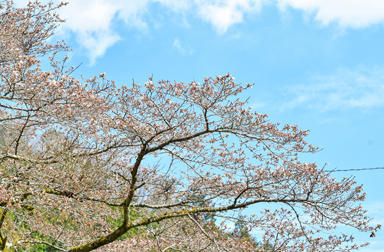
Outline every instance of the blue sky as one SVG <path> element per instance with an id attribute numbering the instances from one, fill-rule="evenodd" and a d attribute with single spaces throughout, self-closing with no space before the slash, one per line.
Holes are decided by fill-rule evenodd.
<path id="1" fill-rule="evenodd" d="M 108 78 L 125 85 L 134 79 L 138 82 L 144 81 L 153 74 L 155 80 L 164 79 L 182 81 L 201 81 L 205 77 L 231 73 L 239 82 L 256 84 L 245 95 L 250 97 L 250 104 L 261 113 L 269 113 L 271 121 L 297 124 L 302 128 L 312 130 L 308 141 L 324 150 L 307 158 L 317 161 L 319 165 L 328 164 L 328 168 L 349 169 L 384 166 L 384 49 L 384 1 L 379 0 L 80 0 L 69 0 L 70 4 L 62 10 L 60 15 L 67 20 L 57 36 L 66 39 L 72 48 L 71 59 L 74 64 L 84 63 L 77 72 L 86 76 L 106 72 Z M 383 188 L 384 170 L 336 173 L 336 176 L 356 176 L 356 180 L 364 185 L 368 196 L 365 204 L 375 221 L 384 224 L 384 199 L 382 195 Z M 380 232 L 374 240 L 366 236 L 359 238 L 373 243 L 363 251 L 384 251 L 384 232 Z"/>

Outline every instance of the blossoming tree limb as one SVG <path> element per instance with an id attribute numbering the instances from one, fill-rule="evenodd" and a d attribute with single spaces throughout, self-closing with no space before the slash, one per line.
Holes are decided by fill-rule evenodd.
<path id="1" fill-rule="evenodd" d="M 252 85 L 239 85 L 230 74 L 189 83 L 162 81 L 153 84 L 151 77 L 145 84 L 117 85 L 103 74 L 84 80 L 73 76 L 74 67 L 66 67 L 68 58 L 58 59 L 67 49 L 63 42 L 52 44 L 48 42 L 61 20 L 54 12 L 65 4 L 42 4 L 38 1 L 29 3 L 25 8 L 16 8 L 12 1 L 1 1 L 0 18 L 0 161 L 0 248 L 17 247 L 49 246 L 61 251 L 90 251 L 107 245 L 109 249 L 143 247 L 164 251 L 171 249 L 253 250 L 269 247 L 275 250 L 330 250 L 338 248 L 356 249 L 362 244 L 355 244 L 351 236 L 334 232 L 341 224 L 366 232 L 374 232 L 379 228 L 371 226 L 365 210 L 359 205 L 365 196 L 361 186 L 356 186 L 353 178 L 336 179 L 313 163 L 300 162 L 300 154 L 318 151 L 304 140 L 308 133 L 294 125 L 281 126 L 268 120 L 266 115 L 252 111 L 238 94 Z M 204 215 L 223 219 L 233 219 L 233 213 L 250 207 L 255 213 L 246 217 L 246 228 L 262 232 L 257 242 L 229 234 L 211 221 L 204 220 Z M 42 69 L 41 60 L 50 63 L 50 67 Z"/>

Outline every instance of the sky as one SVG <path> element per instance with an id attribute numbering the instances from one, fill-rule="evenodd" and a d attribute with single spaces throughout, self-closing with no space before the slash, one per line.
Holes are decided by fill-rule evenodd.
<path id="1" fill-rule="evenodd" d="M 384 1 L 380 0 L 79 0 L 69 0 L 69 5 L 59 12 L 66 22 L 60 29 L 57 37 L 65 39 L 72 48 L 71 57 L 72 63 L 81 65 L 77 71 L 85 76 L 105 72 L 108 78 L 122 84 L 146 81 L 152 74 L 154 80 L 201 81 L 205 78 L 228 73 L 234 76 L 238 82 L 255 84 L 244 96 L 249 97 L 250 105 L 259 112 L 269 114 L 271 122 L 292 123 L 311 131 L 308 141 L 316 146 L 321 147 L 322 151 L 306 158 L 330 169 L 354 169 L 384 166 L 384 48 Z M 358 184 L 363 184 L 367 194 L 366 207 L 376 223 L 384 224 L 384 199 L 382 195 L 383 188 L 384 170 L 333 173 L 336 177 L 355 176 Z M 373 243 L 363 251 L 384 251 L 384 234 L 382 230 L 374 240 L 365 235 L 358 238 Z M 18 5 L 24 0 L 17 0 Z"/>

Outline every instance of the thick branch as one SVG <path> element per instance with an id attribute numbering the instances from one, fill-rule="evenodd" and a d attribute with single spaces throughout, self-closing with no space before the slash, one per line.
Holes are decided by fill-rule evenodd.
<path id="1" fill-rule="evenodd" d="M 137 181 L 137 176 L 138 170 L 143 159 L 146 153 L 146 145 L 144 145 L 141 150 L 132 169 L 131 174 L 131 180 L 130 187 L 127 198 L 124 201 L 122 205 L 123 207 L 123 225 L 126 225 L 128 222 L 128 213 L 129 209 L 128 208 L 131 203 L 136 189 L 135 185 Z"/>
<path id="2" fill-rule="evenodd" d="M 69 252 L 87 252 L 93 250 L 110 243 L 116 240 L 121 236 L 131 229 L 134 228 L 148 225 L 152 223 L 156 223 L 164 220 L 174 218 L 187 216 L 191 214 L 201 213 L 205 213 L 222 212 L 243 208 L 258 203 L 303 203 L 308 201 L 304 199 L 276 199 L 272 200 L 264 199 L 259 199 L 251 201 L 245 202 L 238 204 L 231 204 L 226 206 L 218 207 L 196 207 L 189 209 L 184 209 L 167 212 L 151 217 L 142 219 L 136 222 L 132 223 L 126 223 L 121 226 L 117 229 L 111 233 L 103 237 L 97 239 L 86 244 L 74 247 L 69 250 Z"/>

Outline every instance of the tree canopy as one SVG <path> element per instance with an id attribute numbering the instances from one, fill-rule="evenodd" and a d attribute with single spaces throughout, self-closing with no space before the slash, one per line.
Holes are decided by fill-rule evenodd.
<path id="1" fill-rule="evenodd" d="M 102 73 L 88 79 L 76 78 L 73 73 L 77 68 L 68 66 L 67 47 L 64 42 L 51 43 L 56 28 L 62 21 L 55 12 L 65 4 L 30 2 L 25 8 L 16 8 L 11 0 L 2 0 L 0 6 L 0 239 L 0 249 L 23 249 L 41 245 L 61 251 L 89 251 L 107 246 L 109 250 L 130 249 L 180 250 L 255 251 L 317 251 L 358 248 L 361 244 L 355 244 L 352 235 L 337 233 L 338 226 L 348 226 L 364 232 L 375 232 L 379 227 L 370 225 L 370 220 L 361 206 L 365 194 L 352 178 L 336 179 L 315 164 L 300 161 L 302 153 L 313 153 L 319 150 L 305 141 L 308 131 L 299 129 L 297 125 L 280 125 L 269 120 L 267 115 L 253 111 L 239 93 L 252 86 L 238 84 L 230 74 L 188 83 L 161 80 L 155 83 L 151 78 L 144 84 L 133 83 L 129 85 L 116 84 Z M 231 233 L 216 223 L 220 220 L 236 222 L 237 231 Z M 236 219 L 237 214 L 247 208 L 251 213 Z M 249 236 L 252 229 L 261 235 L 255 239 Z"/>

